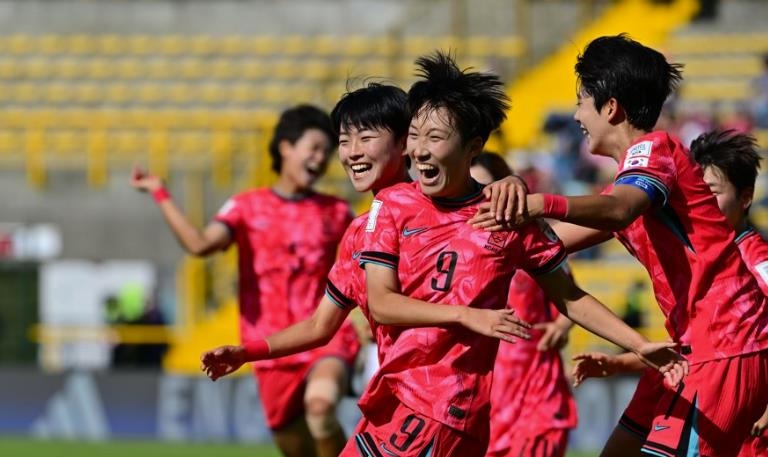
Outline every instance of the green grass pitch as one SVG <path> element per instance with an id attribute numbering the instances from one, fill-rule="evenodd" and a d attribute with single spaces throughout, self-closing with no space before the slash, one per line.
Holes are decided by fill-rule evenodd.
<path id="1" fill-rule="evenodd" d="M 281 457 L 273 446 L 257 445 L 231 445 L 227 444 L 179 443 L 136 441 L 118 441 L 96 442 L 45 440 L 36 440 L 27 438 L 5 437 L 0 437 L 0 456 L 17 457 L 86 457 L 97 456 L 120 457 Z M 585 453 L 569 453 L 566 457 L 593 457 L 597 454 Z"/>

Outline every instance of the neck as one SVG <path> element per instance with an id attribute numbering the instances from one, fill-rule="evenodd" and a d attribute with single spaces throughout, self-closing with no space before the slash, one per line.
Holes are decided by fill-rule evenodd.
<path id="1" fill-rule="evenodd" d="M 450 200 L 455 199 L 461 199 L 473 193 L 477 190 L 476 186 L 476 182 L 470 177 L 472 176 L 467 176 L 465 180 L 462 181 L 461 185 L 457 187 L 455 192 L 451 192 L 450 195 L 442 196 L 437 198 Z"/>
<path id="2" fill-rule="evenodd" d="M 403 169 L 402 171 L 391 180 L 376 187 L 371 189 L 372 194 L 375 196 L 378 192 L 382 190 L 400 183 L 407 183 L 412 181 L 409 174 L 407 169 Z"/>
<path id="3" fill-rule="evenodd" d="M 272 186 L 272 189 L 279 194 L 283 196 L 289 197 L 308 193 L 310 190 L 310 188 L 305 188 L 300 186 L 290 179 L 284 175 L 280 175 L 277 182 Z"/>
<path id="4" fill-rule="evenodd" d="M 609 155 L 617 162 L 621 161 L 622 156 L 629 147 L 633 144 L 641 137 L 651 132 L 648 131 L 637 129 L 627 124 L 628 125 L 617 132 L 617 137 L 613 147 Z"/>
<path id="5" fill-rule="evenodd" d="M 748 221 L 746 217 L 745 217 L 743 218 L 742 218 L 735 224 L 734 229 L 737 236 L 744 232 L 749 226 Z"/>

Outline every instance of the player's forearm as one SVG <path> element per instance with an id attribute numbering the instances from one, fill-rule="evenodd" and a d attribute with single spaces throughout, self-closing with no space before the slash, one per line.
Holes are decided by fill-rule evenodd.
<path id="1" fill-rule="evenodd" d="M 612 361 L 616 373 L 620 373 L 637 372 L 642 371 L 648 367 L 638 358 L 638 357 L 635 353 L 629 352 L 614 356 Z"/>
<path id="2" fill-rule="evenodd" d="M 533 217 L 546 217 L 600 230 L 611 231 L 616 231 L 626 228 L 636 217 L 631 207 L 621 200 L 611 195 L 599 195 L 566 197 L 562 196 L 550 196 L 556 198 L 561 198 L 567 200 L 567 210 L 564 214 L 558 207 L 553 210 L 547 203 L 547 196 L 543 194 L 530 194 L 527 199 L 529 214 Z"/>
<path id="3" fill-rule="evenodd" d="M 273 334 L 266 338 L 270 349 L 269 358 L 276 358 L 295 354 L 323 346 L 328 343 L 339 330 L 348 314 L 348 312 L 337 307 L 323 298 L 315 313 L 310 317 Z"/>
<path id="4" fill-rule="evenodd" d="M 567 332 L 573 327 L 574 323 L 573 321 L 564 315 L 560 314 L 554 322 L 556 325 L 562 329 Z"/>
<path id="5" fill-rule="evenodd" d="M 369 295 L 369 309 L 374 320 L 383 325 L 404 326 L 428 326 L 458 324 L 463 320 L 464 307 L 431 303 L 405 296 L 395 292 L 385 292 Z"/>
<path id="6" fill-rule="evenodd" d="M 626 324 L 591 295 L 582 292 L 580 296 L 573 299 L 564 300 L 562 312 L 569 318 L 592 333 L 629 351 L 637 352 L 641 345 L 648 342 L 645 338 Z"/>
<path id="7" fill-rule="evenodd" d="M 200 229 L 194 226 L 173 201 L 169 199 L 158 204 L 164 217 L 172 232 L 177 239 L 182 248 L 189 254 L 197 256 L 205 256 L 215 251 L 216 247 L 212 243 L 208 243 Z"/>

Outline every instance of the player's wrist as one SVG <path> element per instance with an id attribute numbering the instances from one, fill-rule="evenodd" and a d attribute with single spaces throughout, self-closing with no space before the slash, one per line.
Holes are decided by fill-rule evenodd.
<path id="1" fill-rule="evenodd" d="M 260 340 L 254 340 L 245 342 L 242 346 L 244 351 L 244 354 L 246 361 L 254 361 L 261 360 L 266 358 L 270 355 L 271 351 L 270 347 L 268 343 L 264 338 Z"/>
<path id="2" fill-rule="evenodd" d="M 150 193 L 154 201 L 158 204 L 171 199 L 170 193 L 164 185 L 160 185 L 159 187 L 149 192 Z"/>
<path id="3" fill-rule="evenodd" d="M 561 195 L 551 194 L 541 194 L 541 216 L 561 220 L 567 217 L 569 204 L 567 197 Z"/>

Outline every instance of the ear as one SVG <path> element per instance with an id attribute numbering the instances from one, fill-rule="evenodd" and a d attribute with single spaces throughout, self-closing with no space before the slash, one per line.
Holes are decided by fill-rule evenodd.
<path id="1" fill-rule="evenodd" d="M 739 197 L 739 201 L 741 208 L 745 211 L 750 207 L 753 202 L 754 194 L 754 187 L 750 187 L 743 189 Z"/>
<path id="2" fill-rule="evenodd" d="M 407 136 L 403 136 L 402 138 L 396 140 L 396 144 L 397 148 L 401 151 L 402 155 L 407 155 L 408 151 L 407 150 Z"/>
<path id="3" fill-rule="evenodd" d="M 476 137 L 470 141 L 468 145 L 469 151 L 469 158 L 473 158 L 479 155 L 483 151 L 484 143 L 480 137 Z"/>
<path id="4" fill-rule="evenodd" d="M 606 102 L 602 107 L 601 114 L 605 114 L 609 122 L 613 123 L 617 123 L 621 120 L 620 116 L 623 112 L 618 102 L 615 98 L 611 97 Z"/>
<path id="5" fill-rule="evenodd" d="M 278 150 L 282 158 L 286 158 L 289 154 L 290 155 L 293 149 L 293 146 L 288 139 L 282 139 L 278 144 Z"/>

